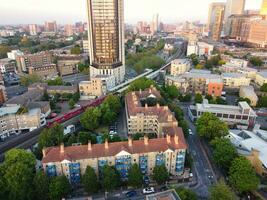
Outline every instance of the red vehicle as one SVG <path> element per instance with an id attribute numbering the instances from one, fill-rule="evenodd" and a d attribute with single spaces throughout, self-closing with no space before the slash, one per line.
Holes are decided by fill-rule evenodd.
<path id="1" fill-rule="evenodd" d="M 85 111 L 88 107 L 93 107 L 98 106 L 103 103 L 104 99 L 105 101 L 106 96 L 104 96 L 99 98 L 98 98 L 85 104 L 78 108 L 73 109 L 66 113 L 55 118 L 51 121 L 47 123 L 47 127 L 51 127 L 56 123 L 60 124 L 74 117 L 79 115 Z"/>

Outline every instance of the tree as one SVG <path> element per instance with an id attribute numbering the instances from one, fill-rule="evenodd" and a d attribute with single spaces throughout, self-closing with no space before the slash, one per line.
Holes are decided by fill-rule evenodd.
<path id="1" fill-rule="evenodd" d="M 110 191 L 115 189 L 116 188 L 120 185 L 120 178 L 119 174 L 115 168 L 107 165 L 105 167 L 104 165 L 103 172 L 103 178 L 102 183 L 103 187 L 106 191 Z"/>
<path id="2" fill-rule="evenodd" d="M 153 178 L 157 183 L 159 185 L 166 183 L 166 182 L 169 178 L 169 174 L 165 166 L 166 165 L 162 165 L 158 166 L 155 166 L 153 170 Z"/>
<path id="3" fill-rule="evenodd" d="M 203 102 L 203 98 L 201 94 L 197 93 L 195 96 L 195 103 L 197 104 L 198 103 L 202 103 Z"/>
<path id="4" fill-rule="evenodd" d="M 42 78 L 38 75 L 34 73 L 34 74 L 27 75 L 23 76 L 21 76 L 20 81 L 22 86 L 28 87 L 30 85 L 34 83 L 42 82 Z"/>
<path id="5" fill-rule="evenodd" d="M 5 173 L 5 169 L 6 169 L 4 165 L 0 165 L 0 189 L 1 187 L 0 194 L 0 199 L 8 199 L 8 190 L 6 186 L 6 184 L 7 186 L 6 181 L 4 177 Z"/>
<path id="6" fill-rule="evenodd" d="M 50 184 L 49 186 L 49 190 L 50 198 L 53 200 L 59 200 L 66 196 L 70 193 L 71 189 L 71 187 L 69 182 L 67 178 L 63 175 L 64 176 L 58 176 L 52 179 Z"/>
<path id="7" fill-rule="evenodd" d="M 198 199 L 196 194 L 191 190 L 183 187 L 179 187 L 175 189 L 175 190 L 181 199 L 182 200 L 196 200 Z"/>
<path id="8" fill-rule="evenodd" d="M 0 59 L 5 58 L 7 58 L 7 53 L 11 51 L 11 48 L 9 46 L 1 44 L 0 47 Z"/>
<path id="9" fill-rule="evenodd" d="M 128 185 L 132 186 L 133 187 L 138 188 L 142 186 L 143 182 L 143 175 L 138 165 L 137 164 L 133 164 L 130 169 L 129 172 L 128 181 Z"/>
<path id="10" fill-rule="evenodd" d="M 128 91 L 139 91 L 140 89 L 143 90 L 150 87 L 151 85 L 155 85 L 155 82 L 153 80 L 149 79 L 148 79 L 144 77 L 145 78 L 140 78 L 132 82 L 129 86 Z"/>
<path id="11" fill-rule="evenodd" d="M 267 108 L 267 96 L 262 96 L 264 97 L 260 97 L 258 102 L 257 107 L 263 107 Z"/>
<path id="12" fill-rule="evenodd" d="M 246 102 L 250 105 L 251 104 L 251 100 L 249 98 L 239 97 L 238 102 L 242 102 L 245 101 Z"/>
<path id="13" fill-rule="evenodd" d="M 217 137 L 219 137 L 219 138 L 227 135 L 228 133 L 228 129 L 227 125 L 214 115 L 215 114 L 209 113 L 205 113 L 197 120 L 196 125 L 197 123 L 197 131 L 200 136 L 203 137 L 208 138 L 206 139 L 211 140 Z"/>
<path id="14" fill-rule="evenodd" d="M 210 189 L 210 200 L 237 200 L 237 199 L 234 194 L 231 190 L 223 181 L 219 181 L 216 185 L 213 185 Z"/>
<path id="15" fill-rule="evenodd" d="M 224 138 L 217 138 L 211 141 L 211 142 L 213 149 L 213 158 L 216 164 L 225 169 L 228 170 L 233 160 L 238 156 L 237 152 L 235 148 L 228 139 Z"/>
<path id="16" fill-rule="evenodd" d="M 96 107 L 97 108 L 90 108 L 86 109 L 86 110 L 82 115 L 80 119 L 80 121 L 83 127 L 87 129 L 92 131 L 99 127 L 100 120 L 101 114 L 101 113 L 100 109 Z"/>
<path id="17" fill-rule="evenodd" d="M 251 57 L 249 60 L 251 64 L 255 66 L 260 67 L 263 65 L 263 60 L 262 62 L 261 58 L 257 57 Z"/>
<path id="18" fill-rule="evenodd" d="M 218 63 L 219 66 L 221 66 L 227 63 L 225 62 L 227 61 L 222 60 L 221 59 Z"/>
<path id="19" fill-rule="evenodd" d="M 74 46 L 76 47 L 71 48 L 71 54 L 80 55 L 82 53 L 81 49 L 79 45 Z"/>
<path id="20" fill-rule="evenodd" d="M 92 143 L 93 143 L 97 142 L 92 139 L 94 138 L 92 138 L 90 133 L 86 132 L 79 132 L 78 136 L 78 140 L 81 144 L 85 145 L 88 144 L 89 139 Z"/>
<path id="21" fill-rule="evenodd" d="M 247 192 L 251 191 L 256 190 L 259 184 L 259 178 L 257 177 L 255 172 L 250 162 L 244 157 L 237 157 L 232 163 L 229 172 L 229 181 L 230 183 L 237 191 L 241 193 L 243 192 Z"/>
<path id="22" fill-rule="evenodd" d="M 226 100 L 222 99 L 224 98 L 218 97 L 216 99 L 216 104 L 224 105 L 228 105 L 227 104 Z"/>
<path id="23" fill-rule="evenodd" d="M 205 67 L 203 65 L 199 64 L 198 63 L 195 67 L 195 69 L 203 69 Z"/>
<path id="24" fill-rule="evenodd" d="M 68 139 L 67 144 L 67 146 L 72 146 L 72 144 L 77 143 L 77 139 L 75 135 L 73 134 L 72 133 Z"/>
<path id="25" fill-rule="evenodd" d="M 267 92 L 267 83 L 265 83 L 261 86 L 260 91 L 265 92 Z"/>
<path id="26" fill-rule="evenodd" d="M 140 140 L 140 138 L 144 137 L 144 134 L 141 133 L 137 133 L 133 135 L 133 140 Z"/>
<path id="27" fill-rule="evenodd" d="M 43 173 L 45 172 L 40 171 L 36 173 L 34 179 L 33 178 L 34 192 L 34 198 L 38 200 L 48 200 L 49 198 L 49 181 L 48 177 Z"/>
<path id="28" fill-rule="evenodd" d="M 47 81 L 47 84 L 50 86 L 59 86 L 64 85 L 64 82 L 62 78 L 60 77 L 58 77 L 56 78 L 52 80 L 52 79 Z"/>
<path id="29" fill-rule="evenodd" d="M 112 111 L 118 114 L 120 111 L 121 107 L 120 98 L 118 96 L 114 95 L 108 95 L 104 101 L 103 103 L 104 105 L 108 105 L 111 111 Z"/>
<path id="30" fill-rule="evenodd" d="M 75 107 L 75 101 L 72 99 L 70 99 L 68 103 L 71 110 L 72 109 Z"/>
<path id="31" fill-rule="evenodd" d="M 173 99 L 178 98 L 180 94 L 178 90 L 174 85 L 169 85 L 171 86 L 167 85 L 165 88 L 166 93 L 168 94 L 169 98 Z"/>
<path id="32" fill-rule="evenodd" d="M 178 122 L 179 126 L 180 127 L 181 127 L 186 138 L 189 134 L 189 128 L 188 124 L 186 120 L 181 120 Z"/>
<path id="33" fill-rule="evenodd" d="M 97 180 L 97 176 L 93 168 L 89 166 L 87 166 L 86 170 L 83 176 L 82 177 L 82 181 L 85 191 L 89 194 L 95 193 L 98 192 L 99 188 L 99 182 Z"/>
<path id="34" fill-rule="evenodd" d="M 196 54 L 192 54 L 191 53 L 190 58 L 194 66 L 197 66 L 199 63 L 199 58 Z"/>

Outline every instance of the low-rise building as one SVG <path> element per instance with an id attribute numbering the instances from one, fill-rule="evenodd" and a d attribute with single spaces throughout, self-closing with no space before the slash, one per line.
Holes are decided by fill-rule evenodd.
<path id="1" fill-rule="evenodd" d="M 78 92 L 78 88 L 75 86 L 65 86 L 61 85 L 63 86 L 47 86 L 46 90 L 48 94 L 54 95 L 57 94 L 76 94 L 74 93 Z"/>
<path id="2" fill-rule="evenodd" d="M 170 85 L 174 85 L 183 93 L 192 93 L 209 94 L 215 96 L 221 96 L 223 88 L 223 82 L 220 75 L 213 74 L 212 75 L 210 71 L 204 70 L 190 70 L 192 71 L 183 74 L 179 76 L 166 76 L 165 84 Z"/>
<path id="3" fill-rule="evenodd" d="M 214 51 L 214 46 L 205 42 L 192 42 L 194 43 L 189 43 L 187 49 L 187 56 L 192 55 L 190 54 L 195 54 L 199 56 L 207 56 L 207 57 L 211 55 L 212 55 L 213 49 Z"/>
<path id="4" fill-rule="evenodd" d="M 14 73 L 16 70 L 16 64 L 14 60 L 7 58 L 3 58 L 5 59 L 0 59 L 0 73 L 4 74 L 5 73 Z"/>
<path id="5" fill-rule="evenodd" d="M 18 134 L 22 132 L 25 132 L 32 131 L 46 124 L 45 117 L 41 114 L 41 110 L 39 109 L 35 109 L 27 110 L 24 106 L 24 108 L 18 105 L 12 105 L 14 106 L 1 107 L 0 110 L 0 139 L 4 139 L 12 134 Z M 26 109 L 26 111 L 22 113 L 21 109 Z"/>
<path id="6" fill-rule="evenodd" d="M 36 74 L 41 77 L 45 79 L 50 79 L 58 76 L 57 68 L 55 64 L 48 64 L 50 65 L 46 65 L 35 67 L 28 67 L 28 73 L 31 74 Z"/>
<path id="7" fill-rule="evenodd" d="M 223 82 L 225 87 L 234 88 L 239 88 L 241 86 L 246 86 L 250 85 L 250 83 L 251 79 L 246 77 L 246 75 L 239 73 L 223 73 L 222 76 Z"/>
<path id="8" fill-rule="evenodd" d="M 247 68 L 241 68 L 237 70 L 237 73 L 239 73 L 243 74 L 248 78 L 252 79 L 250 80 L 255 80 L 257 72 L 258 72 L 258 70 L 253 68 L 245 67 Z"/>
<path id="9" fill-rule="evenodd" d="M 165 191 L 152 194 L 148 195 L 146 195 L 146 200 L 181 200 L 181 199 L 174 189 L 169 190 Z"/>
<path id="10" fill-rule="evenodd" d="M 161 106 L 158 104 L 155 106 L 148 106 L 148 104 L 142 105 L 142 101 L 147 100 L 150 98 L 155 99 L 160 99 L 161 96 L 158 90 L 152 86 L 144 91 L 134 92 L 130 92 L 126 95 L 125 100 L 125 105 L 127 122 L 128 134 L 131 135 L 138 133 L 143 133 L 147 134 L 151 133 L 155 134 L 159 137 L 163 137 L 167 134 L 174 135 L 178 132 L 183 131 L 178 127 L 178 123 L 173 114 L 169 109 L 168 106 Z"/>
<path id="11" fill-rule="evenodd" d="M 255 79 L 255 83 L 256 83 L 260 86 L 261 86 L 266 83 L 267 83 L 267 71 L 260 71 L 262 72 L 258 72 L 256 75 Z"/>
<path id="12" fill-rule="evenodd" d="M 82 57 L 79 55 L 59 55 L 57 58 L 57 63 L 58 71 L 61 77 L 62 76 L 73 74 L 78 72 L 78 64 L 82 61 Z"/>
<path id="13" fill-rule="evenodd" d="M 257 116 L 253 109 L 246 103 L 248 102 L 239 102 L 237 106 L 223 105 L 214 104 L 210 104 L 209 105 L 208 100 L 204 99 L 202 104 L 196 104 L 196 106 L 190 106 L 188 110 L 189 115 L 192 121 L 194 121 L 200 117 L 203 113 L 211 113 L 213 114 L 223 121 L 224 121 L 230 125 L 237 125 L 241 128 L 245 128 L 254 126 L 256 119 Z"/>
<path id="14" fill-rule="evenodd" d="M 191 67 L 191 65 L 190 60 L 186 59 L 176 59 L 171 62 L 171 68 L 170 73 L 172 76 L 176 76 L 181 74 L 185 74 L 184 73 L 189 71 Z"/>
<path id="15" fill-rule="evenodd" d="M 242 130 L 230 130 L 228 135 L 227 138 L 229 138 L 231 142 L 236 148 L 239 154 L 246 157 L 249 160 L 258 175 L 267 177 L 267 131 L 261 130 L 256 128 L 252 131 Z"/>
<path id="16" fill-rule="evenodd" d="M 254 90 L 254 87 L 252 86 L 241 86 L 240 88 L 239 95 L 240 97 L 247 98 L 251 101 L 251 106 L 256 106 L 258 101 L 258 97 Z"/>
<path id="17" fill-rule="evenodd" d="M 83 81 L 79 83 L 79 89 L 81 100 L 93 99 L 96 97 L 98 97 L 104 95 L 115 86 L 115 78 L 114 76 L 104 75 L 99 75 L 95 77 L 92 77 L 90 81 Z"/>
<path id="18" fill-rule="evenodd" d="M 0 105 L 4 104 L 6 102 L 7 98 L 5 87 L 6 86 L 4 86 L 0 84 Z"/>
<path id="19" fill-rule="evenodd" d="M 151 175 L 155 166 L 165 165 L 169 173 L 174 176 L 183 174 L 184 168 L 185 155 L 187 146 L 182 133 L 172 136 L 167 135 L 166 138 L 149 139 L 146 135 L 143 140 L 133 141 L 130 137 L 128 141 L 111 143 L 106 140 L 104 144 L 91 144 L 89 141 L 88 145 L 64 147 L 63 143 L 60 147 L 51 147 L 43 150 L 43 157 L 42 162 L 44 170 L 49 177 L 64 175 L 69 179 L 71 183 L 79 183 L 83 174 L 88 166 L 92 167 L 97 175 L 101 175 L 103 167 L 106 165 L 113 166 L 117 169 L 122 179 L 127 181 L 129 170 L 132 164 L 137 164 L 144 175 Z"/>

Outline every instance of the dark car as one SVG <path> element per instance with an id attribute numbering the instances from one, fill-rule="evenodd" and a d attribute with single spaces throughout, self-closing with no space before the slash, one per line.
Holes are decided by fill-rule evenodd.
<path id="1" fill-rule="evenodd" d="M 126 197 L 133 197 L 137 195 L 137 192 L 135 190 L 131 190 L 133 191 L 130 191 L 126 193 Z"/>
<path id="2" fill-rule="evenodd" d="M 169 189 L 165 186 L 162 186 L 160 189 L 160 191 L 165 191 Z"/>

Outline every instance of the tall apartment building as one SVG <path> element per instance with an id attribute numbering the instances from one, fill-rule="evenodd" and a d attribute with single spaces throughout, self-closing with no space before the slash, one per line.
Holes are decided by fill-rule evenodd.
<path id="1" fill-rule="evenodd" d="M 252 22 L 251 25 L 248 41 L 250 43 L 254 45 L 255 46 L 263 48 L 267 47 L 267 20 L 259 20 Z"/>
<path id="2" fill-rule="evenodd" d="M 159 14 L 155 14 L 154 16 L 153 14 L 153 19 L 152 20 L 150 28 L 151 26 L 151 32 L 154 34 L 158 32 L 159 24 Z"/>
<path id="3" fill-rule="evenodd" d="M 93 77 L 97 75 L 113 75 L 116 80 L 116 85 L 124 81 L 125 71 L 124 32 L 124 7 L 123 0 L 87 0 L 88 22 L 89 27 L 88 28 L 89 47 L 90 53 L 90 76 Z"/>
<path id="4" fill-rule="evenodd" d="M 181 175 L 184 170 L 185 155 L 187 147 L 182 131 L 172 137 L 168 135 L 166 138 L 149 139 L 146 135 L 143 140 L 133 141 L 130 137 L 128 141 L 111 143 L 106 140 L 104 144 L 92 144 L 89 141 L 88 145 L 64 147 L 63 143 L 60 147 L 51 147 L 43 150 L 43 155 L 42 164 L 44 170 L 49 177 L 64 175 L 69 179 L 71 183 L 79 183 L 83 174 L 88 166 L 92 167 L 97 175 L 100 176 L 105 165 L 114 166 L 119 172 L 121 179 L 127 180 L 129 171 L 132 164 L 137 164 L 144 175 L 151 176 L 155 166 L 165 165 L 169 173 L 174 176 Z"/>
<path id="5" fill-rule="evenodd" d="M 229 36 L 243 42 L 247 42 L 249 37 L 252 22 L 262 19 L 262 16 L 258 15 L 232 15 L 229 17 L 229 21 L 230 27 Z"/>
<path id="6" fill-rule="evenodd" d="M 37 25 L 35 24 L 30 24 L 29 27 L 29 32 L 31 36 L 33 36 L 37 35 L 38 31 L 37 29 L 38 29 Z"/>
<path id="7" fill-rule="evenodd" d="M 217 2 L 216 3 L 212 3 L 210 4 L 209 13 L 208 22 L 207 26 L 209 30 L 211 38 L 216 41 L 220 39 L 221 34 L 223 25 L 223 21 L 225 9 L 225 3 L 221 3 Z"/>
<path id="8" fill-rule="evenodd" d="M 262 4 L 260 12 L 260 16 L 261 15 L 267 16 L 267 0 L 262 0 Z"/>
<path id="9" fill-rule="evenodd" d="M 68 24 L 64 26 L 65 35 L 68 36 L 68 37 L 73 35 L 74 33 L 74 29 L 72 24 Z"/>
<path id="10" fill-rule="evenodd" d="M 186 59 L 176 59 L 171 62 L 171 70 L 170 74 L 173 76 L 176 76 L 184 73 L 190 70 L 191 66 L 190 60 Z"/>
<path id="11" fill-rule="evenodd" d="M 39 109 L 32 109 L 28 111 L 24 112 L 21 111 L 21 107 L 18 105 L 11 105 L 13 106 L 1 107 L 0 110 L 0 139 L 4 139 L 12 134 L 17 134 L 26 131 L 31 131 L 40 127 L 46 124 L 45 117 L 41 114 L 41 110 Z"/>
<path id="12" fill-rule="evenodd" d="M 45 28 L 44 26 L 45 32 L 52 32 L 56 33 L 57 31 L 57 25 L 56 21 L 51 21 L 53 22 L 45 22 Z"/>
<path id="13" fill-rule="evenodd" d="M 174 135 L 182 130 L 178 127 L 178 123 L 172 113 L 167 106 L 161 106 L 158 104 L 155 106 L 149 106 L 146 104 L 143 106 L 141 101 L 151 98 L 157 99 L 162 98 L 158 90 L 152 86 L 144 91 L 132 92 L 128 93 L 125 98 L 125 104 L 127 123 L 128 130 L 128 134 L 131 135 L 138 133 L 154 133 L 159 137 L 163 137 L 168 134 L 170 135 Z"/>
<path id="14" fill-rule="evenodd" d="M 242 14 L 244 13 L 245 4 L 245 0 L 227 0 L 226 5 L 224 17 L 224 26 L 223 31 L 224 29 L 224 35 L 228 36 L 230 32 L 230 23 L 229 18 L 231 15 Z"/>
<path id="15" fill-rule="evenodd" d="M 169 85 L 173 85 L 177 87 L 182 93 L 193 93 L 208 94 L 214 96 L 221 96 L 223 88 L 223 82 L 220 76 L 219 75 L 211 74 L 210 71 L 202 70 L 190 70 L 192 71 L 183 74 L 179 76 L 166 76 L 165 84 Z"/>
<path id="16" fill-rule="evenodd" d="M 21 55 L 17 56 L 16 59 L 17 64 L 18 72 L 28 72 L 29 68 L 31 67 L 36 68 L 51 65 L 52 63 L 52 56 L 50 52 L 41 52 L 39 53 L 33 54 Z"/>

